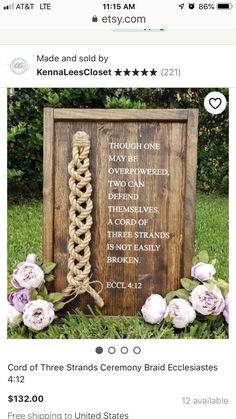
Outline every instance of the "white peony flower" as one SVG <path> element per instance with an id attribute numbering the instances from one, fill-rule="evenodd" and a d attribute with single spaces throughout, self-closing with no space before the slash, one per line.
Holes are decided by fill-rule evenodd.
<path id="1" fill-rule="evenodd" d="M 216 272 L 216 271 L 213 265 L 200 262 L 192 267 L 191 271 L 191 275 L 192 277 L 197 279 L 202 282 L 207 281 L 213 278 L 213 277 Z"/>
<path id="2" fill-rule="evenodd" d="M 165 312 L 167 305 L 165 300 L 161 295 L 157 294 L 153 294 L 149 297 L 148 297 L 146 301 L 141 310 L 141 312 L 145 321 L 151 324 L 158 324 L 163 320 Z"/>
<path id="3" fill-rule="evenodd" d="M 193 306 L 197 312 L 206 315 L 218 315 L 223 311 L 225 304 L 223 296 L 219 288 L 215 286 L 213 290 L 209 290 L 203 285 L 199 285 L 195 287 L 191 293 L 190 298 Z"/>
<path id="4" fill-rule="evenodd" d="M 13 278 L 12 283 L 16 288 L 39 288 L 44 281 L 44 272 L 37 264 L 31 263 L 27 262 L 19 263 L 13 274 Z"/>
<path id="5" fill-rule="evenodd" d="M 165 317 L 169 317 L 172 319 L 172 323 L 175 328 L 179 328 L 180 329 L 185 327 L 190 323 L 191 323 L 195 320 L 196 316 L 195 310 L 194 309 L 190 304 L 189 302 L 182 298 L 173 298 L 175 299 L 171 300 L 167 308 L 165 315 Z"/>
<path id="6" fill-rule="evenodd" d="M 228 324 L 229 322 L 229 295 L 228 293 L 225 297 L 225 305 L 223 313 L 225 319 Z"/>
<path id="7" fill-rule="evenodd" d="M 24 308 L 23 315 L 23 321 L 25 325 L 34 330 L 40 331 L 46 327 L 53 321 L 54 317 L 54 311 L 53 304 L 44 300 L 38 299 L 40 300 L 34 300 L 26 304 Z"/>
<path id="8" fill-rule="evenodd" d="M 34 254 L 28 254 L 27 259 L 26 257 L 26 262 L 34 264 L 36 263 L 36 255 Z"/>
<path id="9" fill-rule="evenodd" d="M 12 327 L 15 326 L 19 325 L 21 323 L 22 319 L 21 313 L 16 310 L 15 307 L 8 302 L 7 309 L 7 319 L 8 325 Z"/>

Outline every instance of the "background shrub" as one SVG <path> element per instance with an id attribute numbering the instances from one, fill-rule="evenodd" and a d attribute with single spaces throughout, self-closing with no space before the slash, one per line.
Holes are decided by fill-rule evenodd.
<path id="1" fill-rule="evenodd" d="M 215 90 L 220 91 L 228 98 L 228 89 L 166 89 L 162 88 L 152 89 L 147 88 L 135 89 L 102 89 L 90 88 L 86 89 L 68 88 L 53 89 L 49 88 L 38 88 L 34 89 L 15 89 L 13 96 L 9 97 L 8 106 L 8 175 L 9 197 L 16 200 L 22 198 L 41 197 L 42 191 L 43 119 L 43 107 L 69 108 L 67 107 L 83 108 L 196 108 L 200 109 L 198 159 L 198 175 L 197 184 L 199 189 L 205 192 L 217 192 L 225 195 L 228 190 L 228 108 L 221 115 L 210 115 L 204 108 L 204 98 L 208 92 Z"/>

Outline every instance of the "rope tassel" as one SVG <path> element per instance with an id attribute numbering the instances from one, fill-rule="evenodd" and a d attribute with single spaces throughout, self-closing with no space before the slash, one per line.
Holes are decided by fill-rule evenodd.
<path id="1" fill-rule="evenodd" d="M 104 307 L 104 302 L 98 293 L 90 285 L 98 283 L 102 285 L 100 281 L 90 281 L 91 273 L 90 257 L 91 253 L 89 245 L 91 238 L 92 217 L 91 214 L 93 206 L 91 198 L 92 191 L 91 180 L 91 173 L 89 167 L 90 137 L 85 132 L 77 131 L 73 138 L 72 151 L 72 160 L 68 166 L 68 171 L 70 176 L 69 183 L 70 193 L 69 197 L 70 203 L 69 219 L 70 219 L 68 248 L 69 254 L 68 266 L 69 272 L 67 276 L 68 287 L 64 291 L 65 295 L 74 297 L 88 292 L 93 298 L 96 304 L 100 307 Z"/>

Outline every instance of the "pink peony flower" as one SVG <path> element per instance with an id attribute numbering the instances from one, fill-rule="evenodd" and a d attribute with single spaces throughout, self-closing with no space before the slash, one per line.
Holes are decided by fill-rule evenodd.
<path id="1" fill-rule="evenodd" d="M 25 288 L 22 289 L 16 292 L 11 293 L 8 298 L 9 301 L 11 305 L 13 305 L 17 311 L 22 312 L 23 312 L 24 307 L 30 300 L 30 294 L 29 289 Z"/>

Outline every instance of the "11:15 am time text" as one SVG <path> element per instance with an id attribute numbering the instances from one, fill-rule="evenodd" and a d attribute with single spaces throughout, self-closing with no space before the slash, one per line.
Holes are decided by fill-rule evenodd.
<path id="1" fill-rule="evenodd" d="M 104 10 L 135 10 L 135 6 L 136 7 L 134 3 L 132 4 L 127 3 L 122 5 L 121 3 L 114 3 L 108 4 L 110 3 L 101 4 L 103 5 Z"/>

